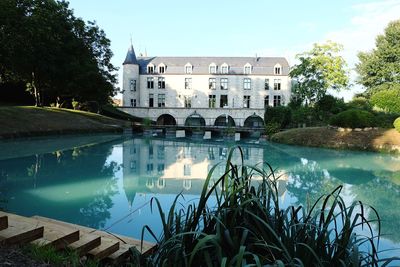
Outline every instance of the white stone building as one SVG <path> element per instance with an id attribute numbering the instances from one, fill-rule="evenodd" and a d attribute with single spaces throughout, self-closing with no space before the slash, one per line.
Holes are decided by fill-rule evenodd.
<path id="1" fill-rule="evenodd" d="M 253 127 L 262 126 L 265 106 L 285 105 L 289 102 L 291 92 L 288 61 L 282 57 L 136 57 L 133 46 L 131 46 L 123 64 L 123 98 L 121 110 L 136 116 L 149 118 L 161 125 L 199 125 L 240 126 Z"/>

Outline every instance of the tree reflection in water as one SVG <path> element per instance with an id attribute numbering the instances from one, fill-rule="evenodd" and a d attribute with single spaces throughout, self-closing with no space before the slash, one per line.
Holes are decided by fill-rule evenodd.
<path id="1" fill-rule="evenodd" d="M 50 153 L 0 161 L 0 172 L 4 178 L 0 181 L 1 187 L 8 189 L 5 196 L 7 200 L 6 209 L 25 216 L 31 216 L 36 214 L 96 228 L 104 227 L 106 220 L 111 217 L 109 210 L 113 205 L 112 198 L 118 191 L 117 180 L 113 174 L 121 167 L 115 162 L 105 162 L 112 151 L 113 143 L 105 143 L 92 146 L 88 146 Z M 48 191 L 50 194 L 43 193 Z"/>

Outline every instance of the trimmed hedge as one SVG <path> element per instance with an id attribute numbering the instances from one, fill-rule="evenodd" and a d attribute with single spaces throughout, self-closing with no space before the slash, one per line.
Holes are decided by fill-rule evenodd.
<path id="1" fill-rule="evenodd" d="M 376 120 L 373 114 L 367 111 L 356 109 L 351 109 L 339 113 L 331 118 L 330 123 L 332 125 L 341 127 L 354 128 L 360 128 L 376 126 Z"/>
<path id="2" fill-rule="evenodd" d="M 393 125 L 398 132 L 400 132 L 400 117 L 398 118 L 394 121 Z"/>

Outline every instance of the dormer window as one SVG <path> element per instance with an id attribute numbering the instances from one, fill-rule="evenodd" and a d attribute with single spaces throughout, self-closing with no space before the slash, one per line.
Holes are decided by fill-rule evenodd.
<path id="1" fill-rule="evenodd" d="M 165 73 L 166 69 L 166 67 L 162 62 L 158 67 L 158 72 L 161 74 Z"/>
<path id="2" fill-rule="evenodd" d="M 147 66 L 147 73 L 151 74 L 154 73 L 154 66 L 155 65 L 151 64 Z"/>
<path id="3" fill-rule="evenodd" d="M 209 73 L 212 74 L 216 74 L 217 72 L 217 65 L 215 63 L 211 63 L 213 64 L 210 64 L 209 69 Z"/>
<path id="4" fill-rule="evenodd" d="M 282 67 L 278 64 L 274 66 L 274 74 L 277 75 L 281 75 L 282 73 Z"/>
<path id="5" fill-rule="evenodd" d="M 189 63 L 185 65 L 185 73 L 188 74 L 192 74 L 192 70 L 193 68 L 191 64 Z"/>
<path id="6" fill-rule="evenodd" d="M 229 66 L 225 63 L 221 66 L 221 73 L 224 74 L 228 74 L 229 70 Z"/>
<path id="7" fill-rule="evenodd" d="M 249 75 L 250 73 L 251 75 L 252 67 L 248 62 L 244 67 L 244 74 Z"/>

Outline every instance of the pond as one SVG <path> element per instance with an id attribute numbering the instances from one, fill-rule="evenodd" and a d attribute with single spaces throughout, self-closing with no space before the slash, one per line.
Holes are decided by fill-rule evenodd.
<path id="1" fill-rule="evenodd" d="M 376 208 L 382 219 L 382 237 L 380 245 L 381 250 L 400 248 L 400 156 L 372 153 L 344 151 L 288 146 L 269 143 L 260 144 L 251 140 L 238 143 L 229 143 L 222 141 L 198 142 L 190 140 L 175 140 L 144 138 L 135 136 L 125 137 L 109 135 L 94 135 L 56 138 L 8 141 L 0 142 L 0 207 L 7 211 L 27 216 L 39 215 L 87 226 L 129 236 L 140 239 L 142 227 L 147 224 L 157 233 L 161 231 L 158 212 L 151 213 L 149 202 L 151 198 L 155 196 L 160 199 L 164 208 L 168 209 L 170 204 L 178 193 L 183 192 L 186 201 L 194 200 L 200 194 L 204 180 L 212 166 L 225 160 L 228 154 L 229 148 L 239 144 L 243 150 L 244 163 L 252 165 L 264 161 L 270 163 L 281 177 L 278 183 L 278 189 L 282 207 L 292 204 L 301 205 L 314 201 L 322 194 L 329 193 L 339 185 L 343 185 L 343 196 L 346 202 L 350 203 L 354 200 L 359 200 Z M 384 254 L 389 256 L 400 255 L 400 250 L 390 250 Z M 225 172 L 222 164 L 215 169 L 217 174 Z M 235 160 L 239 162 L 239 154 L 235 153 Z"/>

